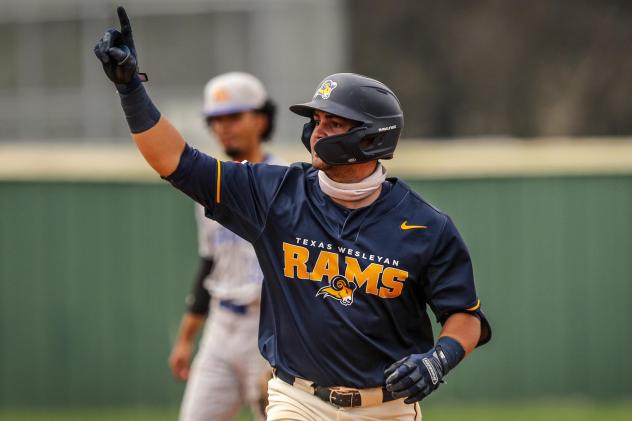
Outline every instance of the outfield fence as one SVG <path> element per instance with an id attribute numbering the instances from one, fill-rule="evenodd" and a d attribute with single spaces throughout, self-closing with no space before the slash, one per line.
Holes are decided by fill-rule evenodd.
<path id="1" fill-rule="evenodd" d="M 108 170 L 91 169 L 102 176 L 89 179 L 79 171 L 65 175 L 30 164 L 31 176 L 0 175 L 0 388 L 0 406 L 178 404 L 182 388 L 171 379 L 167 359 L 197 262 L 193 207 L 189 199 L 147 172 L 134 173 L 143 162 L 120 151 L 119 166 Z M 632 341 L 628 325 L 632 318 L 632 184 L 632 171 L 624 163 L 583 171 L 553 170 L 491 172 L 495 170 L 428 174 L 398 169 L 416 191 L 453 217 L 471 250 L 480 297 L 494 330 L 493 341 L 462 363 L 434 399 L 469 399 L 486 400 L 555 397 L 623 398 L 632 396 Z M 127 158 L 133 161 L 126 176 L 121 176 Z M 16 160 L 0 150 L 0 160 Z M 102 150 L 93 162 L 106 159 Z M 72 156 L 73 160 L 84 162 L 84 156 Z M 29 154 L 24 152 L 22 163 L 28 162 Z M 476 152 L 465 154 L 475 161 Z"/>

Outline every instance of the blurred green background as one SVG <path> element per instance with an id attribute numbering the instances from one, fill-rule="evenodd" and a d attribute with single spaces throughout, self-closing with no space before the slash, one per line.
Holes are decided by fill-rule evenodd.
<path id="1" fill-rule="evenodd" d="M 2 223 L 0 305 L 0 404 L 4 407 L 94 407 L 177 406 L 182 389 L 170 377 L 166 362 L 182 309 L 182 300 L 195 268 L 195 231 L 190 200 L 163 183 L 5 181 L 0 184 Z M 471 250 L 483 306 L 494 327 L 494 341 L 470 356 L 429 401 L 437 405 L 437 420 L 445 407 L 457 415 L 470 410 L 462 404 L 468 401 L 485 414 L 480 402 L 493 402 L 494 413 L 512 413 L 516 405 L 503 406 L 502 402 L 522 402 L 525 413 L 536 411 L 542 401 L 547 414 L 568 411 L 570 419 L 602 411 L 611 402 L 630 398 L 632 361 L 624 356 L 632 354 L 632 339 L 625 333 L 632 315 L 628 301 L 632 293 L 632 260 L 628 258 L 632 245 L 632 175 L 505 177 L 410 180 L 411 186 L 454 218 Z M 570 403 L 585 400 L 600 404 L 575 407 Z M 614 415 L 630 407 L 614 405 Z M 564 402 L 560 407 L 549 402 L 555 398 Z"/>

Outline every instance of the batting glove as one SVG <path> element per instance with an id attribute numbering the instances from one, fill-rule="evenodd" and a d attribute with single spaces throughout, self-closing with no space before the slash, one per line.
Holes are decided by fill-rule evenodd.
<path id="1" fill-rule="evenodd" d="M 385 370 L 386 382 L 386 389 L 390 391 L 395 398 L 406 397 L 405 404 L 411 404 L 421 400 L 438 388 L 439 384 L 443 382 L 443 377 L 458 364 L 466 353 L 459 342 L 449 337 L 445 336 L 440 338 L 435 347 L 424 354 L 413 354 L 394 363 Z"/>
<path id="2" fill-rule="evenodd" d="M 94 48 L 94 53 L 101 62 L 105 73 L 110 80 L 115 83 L 119 92 L 129 92 L 139 85 L 141 81 L 147 81 L 147 75 L 138 72 L 138 65 L 137 56 L 132 35 L 132 31 L 130 22 L 124 7 L 118 6 L 117 11 L 121 29 L 108 29 L 103 36 L 97 43 Z"/>

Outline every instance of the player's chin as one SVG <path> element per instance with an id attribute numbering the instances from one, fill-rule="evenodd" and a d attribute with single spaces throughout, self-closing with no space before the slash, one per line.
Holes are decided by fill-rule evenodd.
<path id="1" fill-rule="evenodd" d="M 227 156 L 234 160 L 241 156 L 243 156 L 243 152 L 242 148 L 232 146 L 224 147 L 224 151 Z"/>
<path id="2" fill-rule="evenodd" d="M 325 163 L 318 155 L 314 154 L 312 156 L 312 166 L 317 169 L 323 171 L 327 170 L 331 168 L 331 165 Z"/>

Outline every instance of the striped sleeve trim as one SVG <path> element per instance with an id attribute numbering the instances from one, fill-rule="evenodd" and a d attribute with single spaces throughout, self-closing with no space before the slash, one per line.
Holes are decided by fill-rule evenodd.
<path id="1" fill-rule="evenodd" d="M 479 309 L 481 305 L 480 299 L 477 299 L 477 303 L 473 306 L 471 307 L 466 309 L 466 311 L 471 311 L 469 312 L 475 311 Z"/>
<path id="2" fill-rule="evenodd" d="M 217 163 L 216 186 L 216 203 L 219 204 L 220 202 L 221 182 L 221 162 L 218 158 Z"/>

